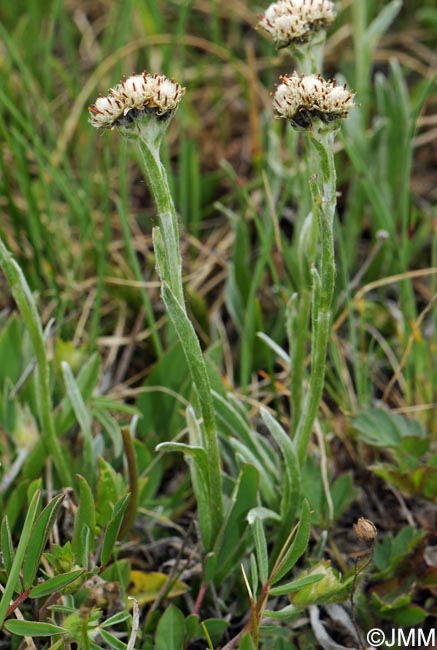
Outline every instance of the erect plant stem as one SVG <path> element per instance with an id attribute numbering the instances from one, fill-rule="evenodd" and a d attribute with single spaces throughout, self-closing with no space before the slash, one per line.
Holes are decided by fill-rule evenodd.
<path id="1" fill-rule="evenodd" d="M 313 268 L 312 331 L 312 357 L 309 384 L 302 411 L 295 434 L 295 440 L 299 461 L 303 464 L 306 456 L 311 434 L 323 394 L 327 350 L 331 328 L 331 308 L 335 283 L 335 267 L 333 222 L 336 204 L 336 177 L 333 152 L 334 130 L 324 132 L 315 130 L 310 136 L 319 170 L 318 178 L 312 178 L 310 182 L 313 199 L 314 213 L 318 219 L 321 254 L 319 269 Z"/>
<path id="2" fill-rule="evenodd" d="M 156 205 L 159 218 L 159 228 L 154 229 L 154 244 L 158 270 L 162 281 L 162 294 L 164 302 L 183 349 L 197 394 L 203 422 L 202 444 L 208 455 L 208 464 L 209 492 L 213 525 L 213 539 L 218 534 L 223 520 L 223 505 L 220 455 L 214 408 L 208 373 L 198 338 L 186 311 L 182 280 L 182 267 L 179 243 L 178 221 L 165 170 L 161 162 L 159 152 L 160 140 L 150 141 L 140 138 L 139 143 L 144 159 L 147 180 Z"/>
<path id="3" fill-rule="evenodd" d="M 184 306 L 184 299 L 182 279 L 182 267 L 179 240 L 179 232 L 177 215 L 168 183 L 167 173 L 160 159 L 159 146 L 150 145 L 140 138 L 138 142 L 144 159 L 148 185 L 154 199 L 158 213 L 162 232 L 164 245 L 169 267 L 170 276 L 168 279 L 171 290 L 181 305 Z"/>

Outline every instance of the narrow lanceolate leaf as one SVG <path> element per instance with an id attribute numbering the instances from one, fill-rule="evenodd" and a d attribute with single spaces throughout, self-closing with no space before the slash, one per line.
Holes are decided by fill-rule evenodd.
<path id="1" fill-rule="evenodd" d="M 246 518 L 249 511 L 256 505 L 258 496 L 258 473 L 252 465 L 243 465 L 229 502 L 223 526 L 216 540 L 214 549 L 217 557 L 216 579 L 218 583 L 238 564 L 246 553 L 246 531 L 247 527 Z"/>
<path id="2" fill-rule="evenodd" d="M 309 503 L 306 498 L 303 501 L 300 519 L 296 534 L 291 545 L 285 553 L 279 565 L 278 569 L 272 577 L 271 584 L 275 584 L 291 570 L 299 559 L 304 553 L 307 547 L 310 535 L 311 521 L 311 512 Z"/>
<path id="3" fill-rule="evenodd" d="M 65 633 L 68 631 L 63 628 L 56 625 L 47 623 L 16 620 L 10 619 L 5 624 L 5 628 L 11 633 L 19 636 L 46 637 Z"/>
<path id="4" fill-rule="evenodd" d="M 31 537 L 33 524 L 35 520 L 38 510 L 41 493 L 38 490 L 33 496 L 29 506 L 21 534 L 20 539 L 5 588 L 0 603 L 0 628 L 3 623 L 13 595 L 18 583 L 20 571 L 24 560 L 25 553 Z"/>
<path id="5" fill-rule="evenodd" d="M 75 379 L 68 363 L 64 361 L 61 363 L 63 376 L 67 392 L 69 398 L 75 415 L 82 431 L 84 443 L 83 452 L 83 472 L 92 487 L 95 480 L 94 464 L 93 445 L 93 441 L 91 427 L 91 419 L 77 383 Z"/>
<path id="6" fill-rule="evenodd" d="M 176 331 L 184 352 L 193 382 L 197 391 L 203 422 L 203 427 L 205 434 L 205 446 L 209 461 L 208 469 L 211 507 L 214 513 L 212 523 L 214 536 L 218 533 L 223 520 L 223 509 L 221 464 L 213 403 L 209 378 L 197 335 L 185 311 L 168 284 L 164 282 L 162 286 L 162 296 L 167 310 Z"/>
<path id="7" fill-rule="evenodd" d="M 94 498 L 90 487 L 85 478 L 81 475 L 77 475 L 79 486 L 79 504 L 75 519 L 75 524 L 73 532 L 72 547 L 76 560 L 79 564 L 84 556 L 84 552 L 82 532 L 86 525 L 89 530 L 89 540 L 92 545 L 93 543 L 95 532 L 96 519 Z"/>
<path id="8" fill-rule="evenodd" d="M 294 592 L 296 592 L 303 588 L 307 586 L 318 582 L 327 576 L 321 573 L 307 576 L 289 582 L 270 589 L 268 594 L 275 595 L 285 595 Z"/>
<path id="9" fill-rule="evenodd" d="M 113 551 L 121 526 L 124 514 L 128 505 L 130 496 L 129 493 L 120 499 L 116 504 L 114 508 L 113 515 L 106 529 L 103 541 L 101 555 L 101 563 L 103 566 L 107 564 Z"/>
<path id="10" fill-rule="evenodd" d="M 253 525 L 253 531 L 255 543 L 256 554 L 258 565 L 260 579 L 263 586 L 266 583 L 268 578 L 268 559 L 267 544 L 264 530 L 262 522 L 260 518 L 255 518 Z"/>
<path id="11" fill-rule="evenodd" d="M 214 513 L 211 505 L 209 485 L 208 458 L 206 451 L 202 447 L 193 446 L 182 443 L 175 443 L 170 442 L 157 445 L 156 449 L 160 451 L 175 451 L 183 453 L 189 465 L 194 490 L 198 507 L 199 523 L 203 542 L 206 549 L 212 548 L 213 540 L 213 529 L 212 524 Z"/>
<path id="12" fill-rule="evenodd" d="M 40 558 L 48 539 L 50 533 L 57 518 L 64 496 L 65 495 L 61 494 L 56 497 L 43 509 L 32 528 L 31 541 L 26 552 L 22 570 L 24 588 L 29 589 L 34 581 L 39 565 Z"/>
<path id="13" fill-rule="evenodd" d="M 100 627 L 99 634 L 103 640 L 111 649 L 116 650 L 127 650 L 128 646 L 123 642 L 112 634 L 105 630 Z"/>
<path id="14" fill-rule="evenodd" d="M 29 594 L 30 598 L 41 598 L 57 592 L 61 592 L 63 588 L 78 579 L 80 576 L 85 574 L 84 569 L 78 569 L 73 571 L 55 576 L 46 580 L 45 582 L 34 587 Z"/>
<path id="15" fill-rule="evenodd" d="M 296 451 L 291 439 L 267 409 L 261 408 L 261 415 L 262 418 L 279 447 L 284 460 L 284 479 L 283 492 L 281 502 L 281 517 L 283 522 L 289 525 L 294 520 L 299 503 L 301 484 L 301 472 Z"/>
<path id="16" fill-rule="evenodd" d="M 8 517 L 6 516 L 2 519 L 1 530 L 1 548 L 3 556 L 3 561 L 6 572 L 6 575 L 9 575 L 12 565 L 14 558 L 14 550 L 11 533 L 9 525 Z"/>
<path id="17" fill-rule="evenodd" d="M 115 625 L 117 625 L 131 618 L 131 616 L 129 612 L 125 610 L 118 613 L 108 618 L 101 622 L 100 628 L 109 628 Z"/>
<path id="18" fill-rule="evenodd" d="M 83 401 L 87 404 L 99 380 L 101 361 L 99 354 L 93 354 L 90 358 L 85 361 L 78 373 L 75 379 L 76 384 L 79 389 Z M 57 411 L 54 417 L 55 421 L 56 429 L 61 435 L 70 429 L 74 423 L 75 418 L 70 399 L 67 395 L 61 402 Z"/>

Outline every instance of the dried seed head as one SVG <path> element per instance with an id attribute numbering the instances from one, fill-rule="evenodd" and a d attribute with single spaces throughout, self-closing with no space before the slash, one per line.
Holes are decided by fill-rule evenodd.
<path id="1" fill-rule="evenodd" d="M 94 105 L 89 107 L 90 123 L 97 128 L 111 128 L 118 125 L 119 121 L 129 122 L 134 120 L 143 113 L 154 113 L 162 119 L 168 119 L 172 117 L 180 102 L 185 91 L 179 84 L 162 75 L 150 75 L 143 71 L 143 75 L 133 75 L 123 80 L 116 86 L 110 90 L 108 96 L 99 96 Z"/>
<path id="2" fill-rule="evenodd" d="M 281 82 L 278 86 L 273 98 L 273 104 L 279 116 L 288 120 L 294 126 L 298 128 L 308 128 L 317 117 L 324 122 L 329 123 L 348 116 L 349 110 L 354 107 L 353 94 L 348 91 L 345 86 L 337 86 L 335 81 L 326 81 L 319 75 L 300 76 L 296 73 L 280 77 Z"/>
<path id="3" fill-rule="evenodd" d="M 357 538 L 360 542 L 364 543 L 369 546 L 373 546 L 375 543 L 377 535 L 377 531 L 376 527 L 373 522 L 360 516 L 357 523 L 353 525 L 353 529 Z"/>
<path id="4" fill-rule="evenodd" d="M 278 50 L 291 44 L 302 44 L 311 39 L 314 34 L 330 25 L 335 17 L 335 9 L 333 3 L 329 0 L 281 0 L 269 6 L 264 15 L 259 18 L 258 29 L 271 39 Z"/>

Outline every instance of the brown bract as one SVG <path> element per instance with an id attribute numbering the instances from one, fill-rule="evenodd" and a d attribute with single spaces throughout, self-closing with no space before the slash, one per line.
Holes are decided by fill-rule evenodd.
<path id="1" fill-rule="evenodd" d="M 291 44 L 300 44 L 308 42 L 314 34 L 328 27 L 333 21 L 335 17 L 335 9 L 333 3 L 329 0 L 281 0 L 270 5 L 264 15 L 260 16 L 258 27 L 274 44 L 277 49 L 286 47 Z"/>
<path id="2" fill-rule="evenodd" d="M 171 117 L 179 105 L 185 90 L 180 84 L 169 79 L 163 75 L 148 75 L 145 70 L 141 75 L 133 75 L 126 79 L 125 78 L 116 86 L 110 90 L 107 96 L 100 95 L 93 105 L 89 107 L 90 123 L 96 128 L 111 128 L 117 125 L 117 121 L 131 113 L 135 117 L 139 114 L 134 111 L 153 111 L 160 117 Z"/>
<path id="3" fill-rule="evenodd" d="M 354 107 L 353 94 L 347 89 L 346 85 L 337 86 L 335 80 L 326 81 L 319 75 L 299 76 L 296 72 L 291 75 L 280 76 L 281 83 L 277 85 L 276 91 L 273 98 L 273 104 L 278 116 L 288 120 L 296 128 L 309 128 L 316 117 L 327 124 L 348 116 L 349 110 Z"/>

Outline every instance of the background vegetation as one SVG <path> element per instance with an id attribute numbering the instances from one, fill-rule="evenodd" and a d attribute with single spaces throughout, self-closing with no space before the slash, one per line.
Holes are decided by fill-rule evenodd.
<path id="1" fill-rule="evenodd" d="M 42 440 L 49 435 L 34 391 L 43 381 L 35 369 L 35 346 L 4 275 L 0 275 L 0 477 L 2 620 L 9 614 L 0 636 L 0 648 L 126 648 L 137 629 L 135 648 L 221 648 L 239 633 L 252 613 L 240 566 L 242 561 L 254 593 L 267 551 L 272 560 L 298 518 L 305 528 L 306 507 L 294 502 L 289 521 L 271 520 L 271 511 L 285 515 L 281 501 L 286 469 L 277 432 L 268 415 L 291 430 L 286 303 L 307 281 L 298 261 L 303 221 L 309 210 L 308 170 L 302 160 L 300 139 L 273 118 L 269 94 L 281 73 L 294 71 L 290 54 L 278 53 L 254 29 L 263 4 L 250 0 L 159 0 L 155 2 L 91 0 L 14 1 L 0 8 L 0 234 L 22 270 L 40 313 L 49 364 L 53 422 L 68 472 L 62 481 Z M 309 458 L 301 471 L 301 492 L 312 508 L 311 528 L 289 579 L 325 575 L 271 595 L 258 642 L 262 648 L 324 647 L 319 619 L 338 644 L 358 643 L 350 626 L 355 616 L 361 629 L 417 626 L 432 630 L 437 612 L 437 470 L 436 235 L 437 97 L 435 84 L 437 11 L 433 0 L 418 3 L 342 0 L 326 44 L 325 76 L 344 77 L 356 91 L 358 105 L 337 139 L 338 211 L 336 230 L 337 264 L 335 311 L 324 397 Z M 171 129 L 165 154 L 181 226 L 185 289 L 190 312 L 207 357 L 222 445 L 225 498 L 232 504 L 224 543 L 211 561 L 202 548 L 189 472 L 182 456 L 155 452 L 158 442 L 183 439 L 186 433 L 185 409 L 192 397 L 185 360 L 161 304 L 151 239 L 154 211 L 136 150 L 115 133 L 95 133 L 87 123 L 87 106 L 125 74 L 145 69 L 171 75 L 188 89 Z M 360 515 L 374 522 L 379 532 L 365 584 L 356 579 L 355 614 L 349 610 L 353 576 L 369 560 L 369 550 L 358 543 L 351 526 Z M 265 528 L 247 525 L 246 516 L 255 507 Z M 141 617 L 137 625 L 127 594 L 138 599 Z M 253 636 L 241 640 L 240 647 L 257 647 Z"/>

